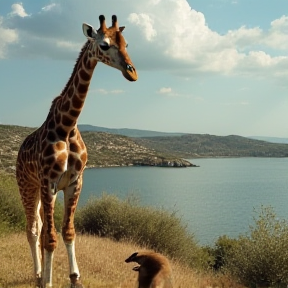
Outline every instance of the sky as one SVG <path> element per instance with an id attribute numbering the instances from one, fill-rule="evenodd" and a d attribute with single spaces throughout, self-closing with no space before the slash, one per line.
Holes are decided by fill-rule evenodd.
<path id="1" fill-rule="evenodd" d="M 99 14 L 105 14 L 107 25 L 111 26 L 111 16 L 116 13 L 120 26 L 125 26 L 123 34 L 128 44 L 128 52 L 137 70 L 138 78 L 136 82 L 128 82 L 119 71 L 100 63 L 96 66 L 83 110 L 77 123 L 112 128 L 126 128 L 158 131 L 209 134 L 223 136 L 227 135 L 288 137 L 288 0 L 101 0 L 23 0 L 19 2 L 12 0 L 0 0 L 0 124 L 9 124 L 33 127 L 39 127 L 45 120 L 52 101 L 64 88 L 72 72 L 74 65 L 82 46 L 87 41 L 81 29 L 83 21 L 92 25 L 95 29 L 99 28 Z"/>

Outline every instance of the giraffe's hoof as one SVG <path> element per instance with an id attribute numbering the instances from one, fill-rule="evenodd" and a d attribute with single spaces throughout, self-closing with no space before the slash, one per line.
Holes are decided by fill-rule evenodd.
<path id="1" fill-rule="evenodd" d="M 71 283 L 70 288 L 84 288 L 84 287 L 81 283 L 79 278 L 77 274 L 75 273 L 76 274 L 71 274 L 70 277 Z"/>
<path id="2" fill-rule="evenodd" d="M 38 288 L 39 288 L 43 287 L 42 282 L 42 278 L 40 277 L 36 277 L 35 286 Z"/>

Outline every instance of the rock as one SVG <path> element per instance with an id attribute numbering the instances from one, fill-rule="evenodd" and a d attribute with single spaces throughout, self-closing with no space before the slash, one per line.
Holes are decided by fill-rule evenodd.
<path id="1" fill-rule="evenodd" d="M 152 157 L 150 158 L 141 159 L 137 160 L 134 160 L 133 165 L 136 166 L 148 166 L 167 167 L 175 167 L 179 168 L 190 167 L 199 167 L 186 160 L 182 159 L 176 159 L 178 158 L 173 159 L 169 159 L 158 157 Z"/>

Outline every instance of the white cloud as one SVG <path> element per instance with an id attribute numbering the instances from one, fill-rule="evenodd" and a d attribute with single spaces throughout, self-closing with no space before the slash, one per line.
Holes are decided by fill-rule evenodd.
<path id="1" fill-rule="evenodd" d="M 190 98 L 189 94 L 188 96 L 186 95 L 182 95 L 176 92 L 170 87 L 163 87 L 161 88 L 157 91 L 157 93 L 162 95 L 166 97 L 175 97 Z"/>
<path id="2" fill-rule="evenodd" d="M 159 89 L 158 93 L 163 94 L 171 93 L 172 92 L 172 88 L 168 87 L 163 87 Z"/>
<path id="3" fill-rule="evenodd" d="M 42 8 L 42 11 L 46 11 L 44 12 L 49 11 L 51 10 L 56 8 L 55 7 L 59 6 L 55 3 L 52 3 L 52 4 L 45 6 Z"/>
<path id="4" fill-rule="evenodd" d="M 238 50 L 242 50 L 248 47 L 250 47 L 254 45 L 258 45 L 260 41 L 263 36 L 263 32 L 259 27 L 253 28 L 249 28 L 249 29 L 244 26 L 243 26 L 236 30 L 229 30 L 225 36 L 223 37 L 226 44 L 226 45 L 230 45 L 229 44 L 233 47 L 237 47 Z"/>
<path id="5" fill-rule="evenodd" d="M 12 16 L 16 16 L 14 15 L 21 17 L 27 17 L 28 15 L 25 11 L 25 10 L 22 3 L 14 3 L 16 4 L 12 4 L 11 9 L 12 7 L 12 12 L 9 14 Z"/>
<path id="6" fill-rule="evenodd" d="M 7 47 L 9 44 L 16 43 L 18 40 L 18 35 L 16 31 L 12 29 L 9 29 L 2 27 L 2 23 L 3 19 L 0 15 L 0 59 L 1 59 L 5 58 L 7 51 Z"/>
<path id="7" fill-rule="evenodd" d="M 282 17 L 271 22 L 271 27 L 267 35 L 263 40 L 263 43 L 269 47 L 271 47 L 278 50 L 288 50 L 288 16 L 282 16 Z"/>
<path id="8" fill-rule="evenodd" d="M 256 65 L 261 67 L 265 67 L 270 66 L 277 63 L 277 58 L 273 58 L 269 55 L 262 51 L 251 51 L 249 54 L 249 58 L 250 62 L 253 66 Z"/>
<path id="9" fill-rule="evenodd" d="M 262 77 L 277 77 L 282 78 L 288 76 L 287 64 L 288 60 L 288 17 L 284 16 L 271 22 L 271 27 L 267 31 L 257 27 L 248 28 L 244 26 L 229 31 L 222 35 L 210 29 L 206 22 L 204 14 L 191 8 L 186 0 L 153 0 L 129 2 L 125 0 L 113 0 L 101 4 L 101 13 L 111 13 L 110 6 L 116 4 L 119 8 L 117 13 L 120 25 L 128 24 L 124 34 L 129 43 L 128 51 L 137 67 L 138 70 L 169 70 L 183 77 L 191 76 L 196 73 L 215 73 L 229 75 L 233 74 L 254 75 Z M 22 3 L 11 5 L 12 12 L 2 19 L 0 23 L 0 57 L 4 57 L 5 48 L 18 40 L 19 44 L 8 50 L 12 57 L 34 57 L 41 56 L 60 59 L 75 59 L 77 55 L 75 53 L 85 41 L 81 28 L 82 22 L 87 22 L 98 26 L 98 14 L 95 18 L 95 1 L 85 0 L 85 10 L 82 3 L 76 0 L 65 1 L 55 0 L 51 4 L 44 7 L 37 13 L 27 15 Z M 109 26 L 111 16 L 106 14 L 107 24 Z"/>
<path id="10" fill-rule="evenodd" d="M 281 74 L 275 74 L 275 70 L 280 69 L 285 64 L 288 59 L 287 53 L 288 47 L 288 17 L 284 16 L 272 22 L 270 31 L 265 31 L 259 27 L 249 28 L 243 26 L 238 29 L 228 31 L 225 35 L 221 35 L 209 28 L 203 14 L 191 8 L 186 0 L 160 0 L 156 2 L 148 1 L 147 6 L 141 5 L 141 13 L 146 13 L 152 21 L 149 22 L 152 26 L 150 30 L 155 32 L 153 40 L 153 45 L 145 43 L 138 44 L 137 49 L 141 50 L 142 59 L 141 64 L 147 65 L 147 69 L 157 67 L 154 63 L 155 59 L 158 59 L 157 63 L 166 69 L 166 65 L 171 65 L 170 68 L 181 72 L 181 76 L 188 73 L 199 73 L 199 71 L 225 74 L 242 74 L 246 75 L 252 73 L 257 75 L 271 77 L 288 75 L 288 71 L 281 70 Z M 144 28 L 138 23 L 138 31 L 144 33 Z M 271 47 L 275 49 L 272 57 L 271 53 Z M 282 56 L 280 49 L 284 50 Z M 137 37 L 137 43 L 141 40 Z M 130 24 L 135 24 L 132 20 Z M 145 50 L 150 52 L 145 54 Z"/>
<path id="11" fill-rule="evenodd" d="M 90 93 L 96 92 L 97 94 L 97 92 L 103 94 L 108 94 L 108 91 L 105 89 L 99 89 L 95 90 L 90 90 Z"/>
<path id="12" fill-rule="evenodd" d="M 125 92 L 124 90 L 119 89 L 113 90 L 109 90 L 101 88 L 102 89 L 97 89 L 93 91 L 90 90 L 90 93 L 94 93 L 93 92 L 102 94 L 106 95 L 111 94 L 121 94 Z"/>
<path id="13" fill-rule="evenodd" d="M 124 90 L 118 89 L 116 90 L 111 90 L 110 93 L 113 94 L 121 94 L 125 92 Z"/>
<path id="14" fill-rule="evenodd" d="M 281 30 L 284 32 L 285 30 L 287 33 L 288 25 L 288 16 L 283 15 L 282 17 L 271 22 L 271 25 L 272 29 Z"/>
<path id="15" fill-rule="evenodd" d="M 56 44 L 57 46 L 62 48 L 67 49 L 74 51 L 80 51 L 81 47 L 81 44 L 73 42 L 67 41 L 62 41 L 60 40 L 56 42 Z"/>
<path id="16" fill-rule="evenodd" d="M 149 41 L 153 41 L 153 40 L 157 34 L 156 30 L 153 27 L 153 21 L 148 14 L 139 13 L 141 14 L 131 13 L 128 18 L 129 21 L 134 24 L 140 27 L 141 31 L 142 29 L 145 36 L 145 38 Z"/>

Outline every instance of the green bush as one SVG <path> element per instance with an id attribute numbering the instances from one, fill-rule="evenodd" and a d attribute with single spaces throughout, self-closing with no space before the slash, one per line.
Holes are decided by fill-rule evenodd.
<path id="1" fill-rule="evenodd" d="M 105 194 L 100 198 L 96 198 L 92 199 L 82 208 L 78 212 L 75 219 L 76 229 L 80 231 L 98 235 L 104 237 L 108 237 L 117 240 L 126 240 L 170 256 L 170 257 L 180 259 L 193 266 L 205 266 L 207 262 L 206 255 L 197 245 L 192 234 L 188 233 L 186 227 L 181 224 L 181 219 L 177 217 L 175 212 L 169 212 L 162 210 L 140 206 L 137 199 L 132 196 L 128 197 L 124 202 L 115 196 Z"/>
<path id="2" fill-rule="evenodd" d="M 257 218 L 254 218 L 255 224 L 250 227 L 250 232 L 243 236 L 239 237 L 237 244 L 232 246 L 227 259 L 227 271 L 233 275 L 246 285 L 264 284 L 269 285 L 288 283 L 288 223 L 284 220 L 278 219 L 272 208 L 262 206 L 259 214 Z"/>
<path id="3" fill-rule="evenodd" d="M 21 231 L 25 230 L 26 224 L 26 219 L 23 206 L 21 200 L 18 187 L 16 180 L 15 175 L 0 171 L 0 235 L 4 233 L 15 232 Z M 55 206 L 54 218 L 55 220 L 55 225 L 58 231 L 61 231 L 62 222 L 63 206 L 57 199 Z"/>
<path id="4" fill-rule="evenodd" d="M 19 193 L 17 184 L 14 175 L 11 175 L 4 172 L 0 171 L 0 229 L 0 234 L 12 231 L 19 231 L 24 229 L 25 225 L 25 217 Z"/>
<path id="5" fill-rule="evenodd" d="M 209 265 L 216 271 L 220 271 L 226 265 L 228 256 L 231 252 L 231 249 L 235 247 L 237 245 L 238 241 L 238 240 L 227 237 L 229 236 L 224 235 L 219 237 L 212 248 L 210 247 L 206 247 L 207 250 L 212 259 L 212 261 Z"/>

